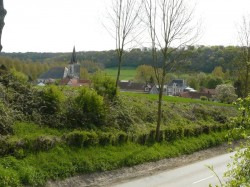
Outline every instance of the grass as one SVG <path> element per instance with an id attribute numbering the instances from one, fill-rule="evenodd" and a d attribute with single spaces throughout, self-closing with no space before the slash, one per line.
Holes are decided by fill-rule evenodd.
<path id="1" fill-rule="evenodd" d="M 22 122 L 18 122 L 20 123 L 16 123 L 13 127 L 14 133 L 17 138 L 31 138 L 45 135 L 62 136 L 64 132 L 65 131 L 59 131 L 61 130 L 54 129 L 47 127 L 39 127 L 38 125 Z"/>
<path id="2" fill-rule="evenodd" d="M 202 101 L 198 99 L 186 98 L 174 96 L 163 96 L 163 101 L 174 103 L 197 103 L 208 104 L 218 106 L 233 106 L 230 104 L 222 103 L 210 101 Z M 157 101 L 158 99 L 158 95 L 156 94 L 146 94 L 142 93 L 124 92 L 119 93 L 128 96 L 133 96 L 139 98 L 137 97 L 142 97 L 146 98 L 150 100 Z"/>
<path id="3" fill-rule="evenodd" d="M 136 74 L 136 69 L 133 67 L 123 67 L 121 70 L 120 80 L 133 80 Z M 117 73 L 117 68 L 106 68 L 105 71 L 108 75 L 116 79 Z"/>
<path id="4" fill-rule="evenodd" d="M 66 146 L 58 146 L 46 152 L 39 152 L 35 154 L 31 154 L 22 159 L 18 159 L 12 156 L 8 156 L 0 159 L 0 186 L 13 186 L 30 185 L 34 186 L 39 185 L 44 185 L 48 179 L 52 179 L 54 180 L 64 178 L 81 173 L 87 173 L 99 171 L 104 171 L 116 169 L 125 166 L 132 166 L 146 162 L 159 160 L 159 159 L 176 157 L 185 154 L 190 154 L 196 151 L 208 148 L 209 147 L 221 144 L 226 141 L 225 137 L 228 132 L 223 132 L 213 133 L 194 138 L 185 138 L 181 140 L 178 140 L 172 143 L 156 143 L 149 146 L 147 145 L 141 145 L 133 143 L 129 143 L 119 146 L 99 146 L 84 148 L 73 148 Z"/>

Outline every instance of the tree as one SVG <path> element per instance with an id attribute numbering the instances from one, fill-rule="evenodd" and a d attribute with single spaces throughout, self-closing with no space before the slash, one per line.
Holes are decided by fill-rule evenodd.
<path id="1" fill-rule="evenodd" d="M 146 65 L 141 65 L 137 67 L 136 70 L 136 74 L 135 79 L 139 82 L 144 82 L 142 83 L 150 82 L 154 82 L 154 68 L 152 66 Z"/>
<path id="2" fill-rule="evenodd" d="M 141 11 L 143 1 L 138 2 L 138 0 L 112 0 L 112 5 L 111 9 L 108 13 L 112 26 L 112 28 L 108 28 L 106 27 L 108 31 L 115 40 L 116 44 L 116 52 L 118 60 L 118 69 L 116 81 L 116 90 L 118 89 L 118 85 L 119 81 L 121 68 L 124 56 L 125 48 L 128 44 L 133 42 L 137 36 L 138 34 L 138 26 L 140 22 L 139 16 Z"/>
<path id="3" fill-rule="evenodd" d="M 223 71 L 223 68 L 220 66 L 216 66 L 212 72 L 212 74 L 216 77 L 224 78 L 225 74 Z"/>
<path id="4" fill-rule="evenodd" d="M 207 79 L 207 83 L 206 87 L 210 89 L 215 89 L 217 85 L 219 85 L 223 84 L 223 80 L 221 78 L 217 77 L 208 77 Z"/>
<path id="5" fill-rule="evenodd" d="M 237 98 L 237 95 L 235 94 L 235 90 L 233 86 L 231 85 L 225 84 L 221 84 L 223 85 L 218 85 L 215 90 L 216 90 L 216 95 L 214 96 L 222 102 L 229 103 L 230 103 L 234 102 Z"/>
<path id="6" fill-rule="evenodd" d="M 233 159 L 232 163 L 228 164 L 227 169 L 227 170 L 224 174 L 225 179 L 226 177 L 226 181 L 223 185 L 221 182 L 221 187 L 230 187 L 249 186 L 250 182 L 250 177 L 249 173 L 250 169 L 250 146 L 249 141 L 246 141 L 242 143 L 242 145 L 238 148 L 237 149 L 236 154 L 232 157 Z M 232 121 L 235 126 L 235 128 L 230 131 L 231 132 L 229 133 L 235 137 L 247 138 L 247 134 L 244 129 L 248 129 L 250 124 L 250 96 L 245 97 L 247 98 L 241 99 L 242 98 L 237 99 L 236 103 L 235 103 L 239 111 L 238 116 L 232 119 Z M 215 172 L 212 167 L 212 170 L 215 174 Z M 218 179 L 221 181 L 219 177 Z"/>
<path id="7" fill-rule="evenodd" d="M 106 75 L 104 72 L 98 71 L 92 77 L 93 87 L 99 95 L 104 96 L 102 97 L 106 98 L 110 100 L 113 100 L 116 95 L 116 93 L 115 80 L 111 78 L 112 77 Z"/>
<path id="8" fill-rule="evenodd" d="M 3 0 L 0 0 L 0 53 L 2 49 L 1 41 L 2 31 L 2 30 L 4 26 L 4 19 L 7 13 L 8 12 L 4 9 Z"/>
<path id="9" fill-rule="evenodd" d="M 238 34 L 239 34 L 239 37 L 242 51 L 240 61 L 238 64 L 239 73 L 238 75 L 240 80 L 242 80 L 243 86 L 243 97 L 247 97 L 248 96 L 250 80 L 249 72 L 250 74 L 250 18 L 244 17 L 243 17 L 241 26 L 240 26 Z"/>
<path id="10" fill-rule="evenodd" d="M 159 140 L 161 122 L 162 120 L 162 101 L 164 88 L 164 84 L 166 83 L 167 72 L 171 71 L 172 67 L 173 69 L 178 56 L 173 56 L 174 52 L 179 51 L 185 46 L 193 41 L 197 37 L 197 33 L 195 28 L 192 24 L 193 16 L 193 10 L 189 10 L 184 0 L 147 0 L 144 1 L 146 16 L 145 22 L 150 34 L 153 63 L 154 70 L 157 83 L 159 87 L 158 106 L 157 118 L 156 135 L 156 140 Z"/>

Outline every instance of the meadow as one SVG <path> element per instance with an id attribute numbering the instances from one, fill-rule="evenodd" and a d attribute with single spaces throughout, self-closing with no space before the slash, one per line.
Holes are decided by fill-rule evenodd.
<path id="1" fill-rule="evenodd" d="M 123 67 L 121 70 L 120 80 L 133 80 L 136 74 L 136 69 L 133 67 Z M 105 70 L 104 71 L 110 76 L 115 79 L 116 79 L 117 73 L 117 68 L 105 68 Z"/>

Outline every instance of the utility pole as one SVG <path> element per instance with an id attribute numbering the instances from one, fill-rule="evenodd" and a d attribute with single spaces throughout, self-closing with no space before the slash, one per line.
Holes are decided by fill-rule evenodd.
<path id="1" fill-rule="evenodd" d="M 0 0 L 0 53 L 2 49 L 1 40 L 2 34 L 2 30 L 5 24 L 4 21 L 4 19 L 7 13 L 8 12 L 4 9 L 3 0 Z"/>

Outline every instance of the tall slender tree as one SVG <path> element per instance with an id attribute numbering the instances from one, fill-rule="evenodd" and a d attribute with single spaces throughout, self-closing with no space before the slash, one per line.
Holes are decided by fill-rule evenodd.
<path id="1" fill-rule="evenodd" d="M 4 26 L 5 22 L 4 24 L 4 19 L 7 13 L 7 12 L 4 8 L 3 0 L 0 0 L 0 53 L 2 49 L 2 48 L 1 42 L 2 30 Z"/>
<path id="2" fill-rule="evenodd" d="M 250 17 L 243 16 L 245 17 L 242 18 L 242 22 L 239 28 L 239 29 L 238 33 L 242 51 L 239 63 L 238 62 L 239 74 L 239 78 L 243 84 L 243 96 L 244 98 L 247 97 L 249 92 L 250 86 L 249 87 L 250 81 L 250 39 Z"/>
<path id="3" fill-rule="evenodd" d="M 117 90 L 120 77 L 121 67 L 122 66 L 125 49 L 128 44 L 130 44 L 136 40 L 134 39 L 138 36 L 139 30 L 140 18 L 139 16 L 142 9 L 142 0 L 112 0 L 112 4 L 111 7 L 108 12 L 108 17 L 111 22 L 111 26 L 107 25 L 105 25 L 106 28 L 111 35 L 115 40 L 116 44 L 116 52 L 118 60 L 118 66 L 116 82 L 116 90 Z"/>
<path id="4" fill-rule="evenodd" d="M 145 22 L 149 31 L 151 40 L 152 48 L 153 65 L 154 67 L 156 80 L 159 87 L 158 108 L 157 116 L 156 137 L 157 142 L 160 136 L 160 128 L 162 121 L 162 103 L 164 92 L 164 87 L 167 78 L 167 74 L 175 65 L 176 58 L 172 54 L 185 46 L 192 43 L 197 37 L 197 33 L 198 29 L 193 24 L 192 26 L 194 10 L 188 8 L 185 0 L 145 0 L 144 3 L 145 7 L 146 17 L 147 18 Z"/>

